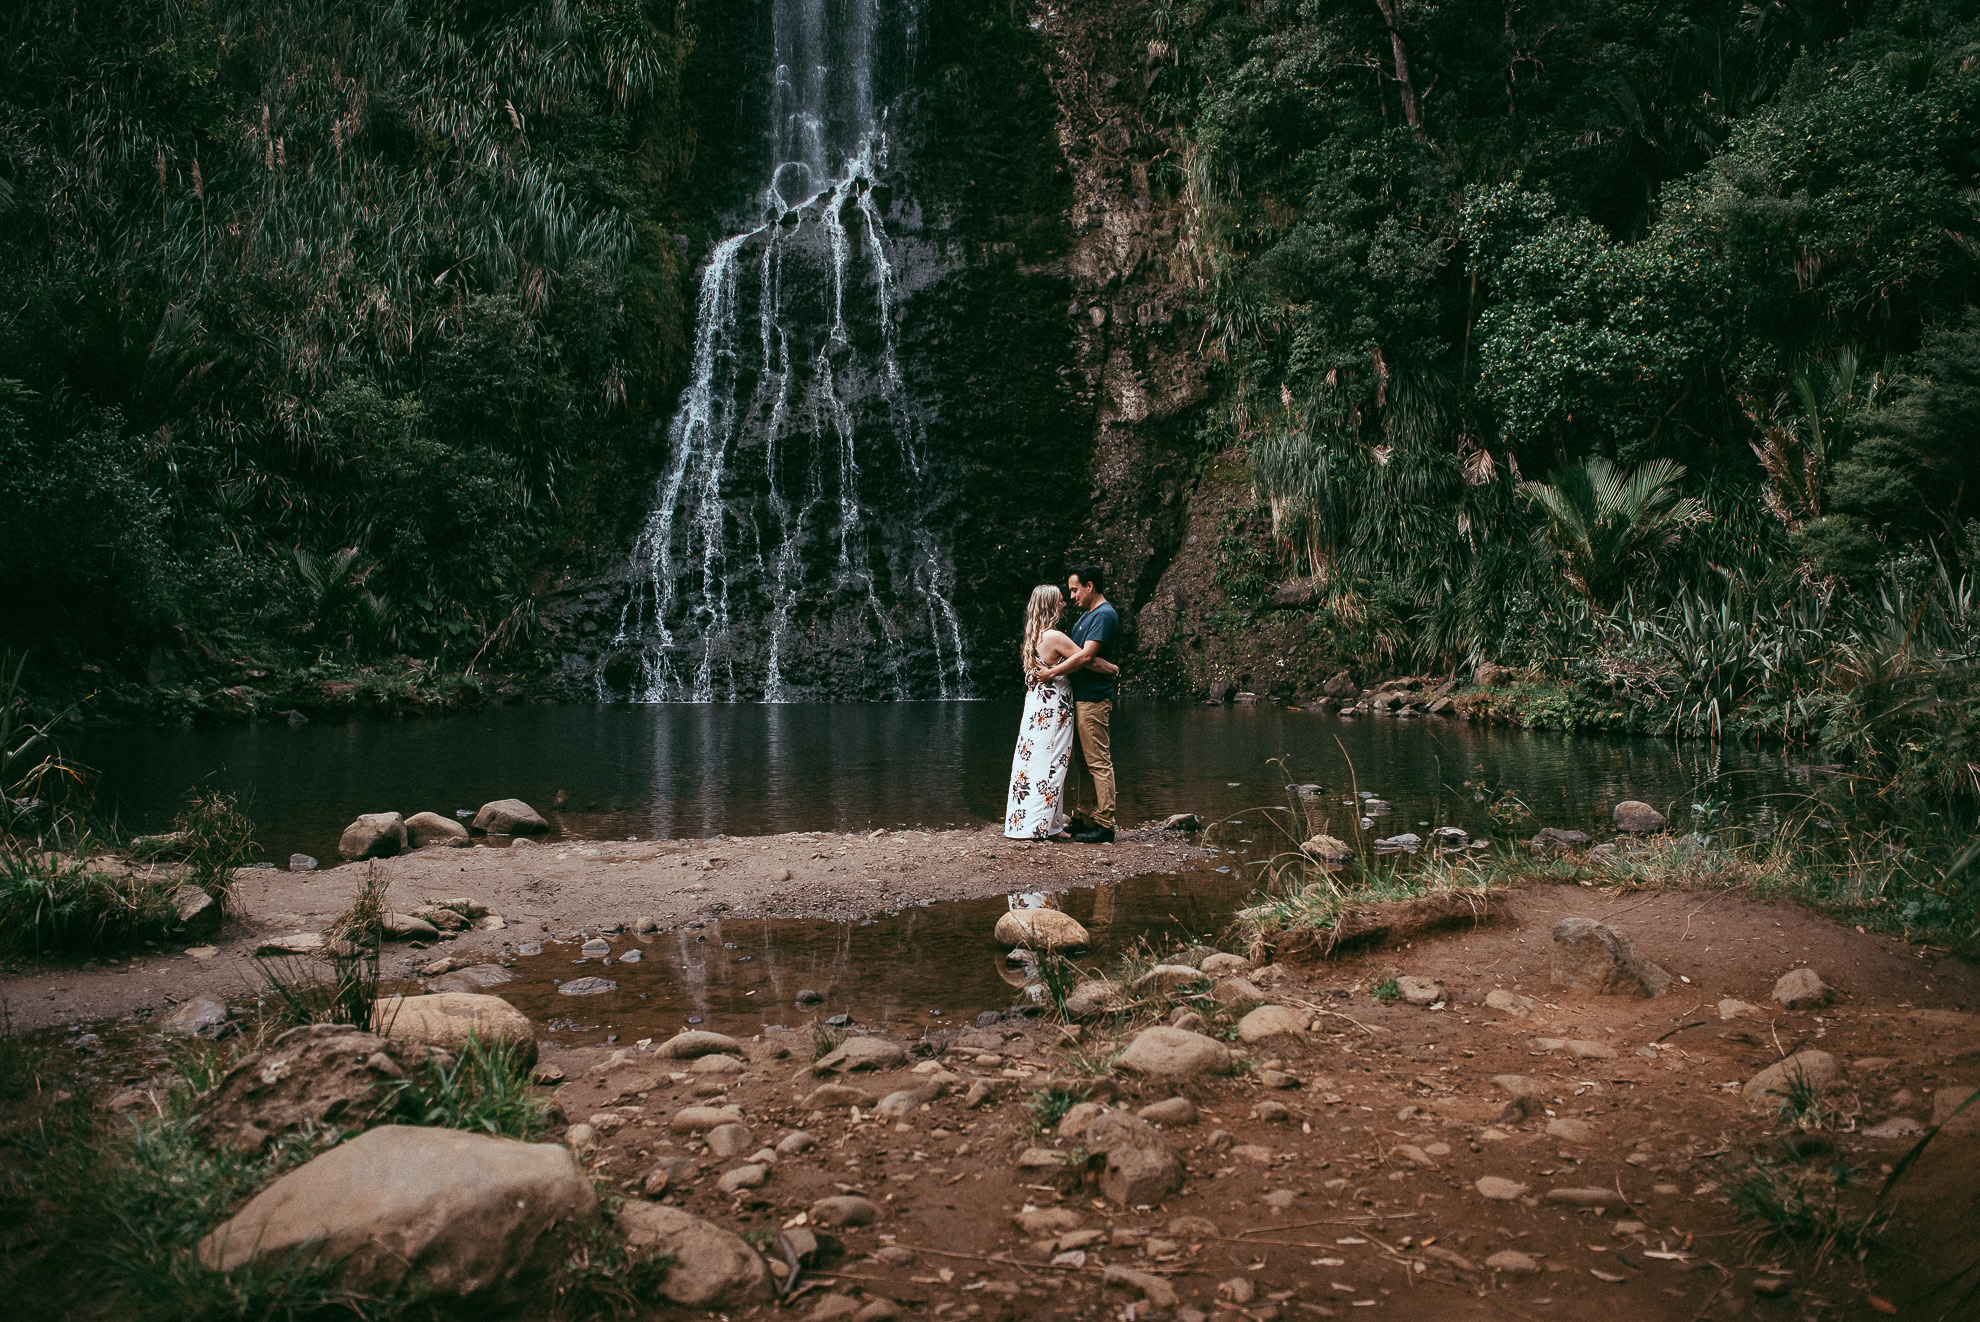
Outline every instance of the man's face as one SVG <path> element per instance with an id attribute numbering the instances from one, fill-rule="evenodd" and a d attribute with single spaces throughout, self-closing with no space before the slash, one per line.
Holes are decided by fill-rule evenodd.
<path id="1" fill-rule="evenodd" d="M 1073 604 L 1083 611 L 1088 608 L 1088 599 L 1092 590 L 1075 574 L 1068 577 L 1068 595 Z"/>

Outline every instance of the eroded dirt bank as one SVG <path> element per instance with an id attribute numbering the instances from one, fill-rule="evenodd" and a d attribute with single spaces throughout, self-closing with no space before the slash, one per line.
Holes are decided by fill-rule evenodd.
<path id="1" fill-rule="evenodd" d="M 385 973 L 395 977 L 444 954 L 468 961 L 493 958 L 522 941 L 654 919 L 661 928 L 713 916 L 850 920 L 912 905 L 1030 890 L 1058 891 L 1177 870 L 1209 853 L 1174 831 L 1128 830 L 1111 847 L 1012 841 L 990 828 L 950 831 L 894 830 L 852 835 L 825 832 L 665 841 L 562 840 L 540 844 L 521 838 L 508 847 L 430 848 L 391 858 L 307 872 L 244 870 L 238 874 L 237 913 L 219 932 L 113 961 L 22 960 L 8 965 L 0 986 L 18 1028 L 87 1022 L 164 1006 L 202 991 L 228 995 L 260 985 L 253 953 L 272 938 L 322 930 L 346 906 L 370 868 L 388 878 L 390 907 L 404 912 L 447 897 L 470 896 L 503 921 L 500 930 L 472 930 L 423 950 L 401 941 L 388 946 Z"/>

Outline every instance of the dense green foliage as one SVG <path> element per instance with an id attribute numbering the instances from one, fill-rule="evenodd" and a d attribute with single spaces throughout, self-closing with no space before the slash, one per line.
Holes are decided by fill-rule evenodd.
<path id="1" fill-rule="evenodd" d="M 588 507 L 588 486 L 614 440 L 667 396 L 682 348 L 683 255 L 670 229 L 693 134 L 679 113 L 680 69 L 690 41 L 687 7 L 658 0 L 192 0 L 114 0 L 81 7 L 30 0 L 0 16 L 0 302 L 0 566 L 0 638 L 37 648 L 40 663 L 91 659 L 154 682 L 182 666 L 206 676 L 406 652 L 455 667 L 528 638 L 534 578 Z"/>
<path id="2" fill-rule="evenodd" d="M 1972 765 L 1956 743 L 1973 718 L 1967 588 L 1980 512 L 1980 449 L 1973 412 L 1980 347 L 1980 4 L 1682 1 L 1676 5 L 1546 0 L 1487 9 L 1432 0 L 1156 0 L 1147 47 L 1151 95 L 1174 128 L 1165 182 L 1190 225 L 1176 273 L 1199 287 L 1203 343 L 1228 365 L 1210 440 L 1246 449 L 1285 573 L 1319 577 L 1315 640 L 1350 661 L 1434 665 L 1490 656 L 1578 682 L 1592 708 L 1633 707 L 1631 727 L 1710 732 L 1759 726 L 1864 756 L 1895 776 L 1933 739 L 1950 759 L 1925 778 L 1971 795 Z"/>

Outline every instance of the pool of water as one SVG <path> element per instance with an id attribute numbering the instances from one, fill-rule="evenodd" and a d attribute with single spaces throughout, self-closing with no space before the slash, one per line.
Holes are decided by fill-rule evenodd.
<path id="1" fill-rule="evenodd" d="M 529 1015 L 543 1037 L 568 1045 L 633 1044 L 642 1038 L 662 1039 L 691 1026 L 747 1036 L 768 1027 L 821 1024 L 840 1014 L 863 1026 L 912 1036 L 938 1024 L 970 1021 L 979 1011 L 1025 1003 L 1029 971 L 994 944 L 991 931 L 1008 902 L 998 897 L 916 906 L 859 923 L 776 920 L 712 920 L 652 935 L 613 934 L 611 961 L 581 958 L 578 940 L 542 941 L 539 953 L 520 955 L 510 965 L 516 980 L 490 988 Z M 1142 878 L 1066 893 L 1062 906 L 1087 927 L 1094 943 L 1074 960 L 1083 969 L 1103 970 L 1143 938 L 1159 951 L 1219 933 L 1251 888 L 1251 879 L 1237 868 L 1213 861 L 1174 875 Z M 559 983 L 601 977 L 617 987 L 595 994 L 565 995 Z M 800 1006 L 797 996 L 816 991 L 824 1000 Z M 640 956 L 633 964 L 618 958 L 631 950 Z"/>
<path id="2" fill-rule="evenodd" d="M 1019 707 L 1015 701 L 874 704 L 520 706 L 446 718 L 92 732 L 73 741 L 69 752 L 99 772 L 99 796 L 128 830 L 163 828 L 196 784 L 239 793 L 258 823 L 263 855 L 280 860 L 297 851 L 331 859 L 342 827 L 362 811 L 453 812 L 506 796 L 529 800 L 566 836 L 668 838 L 905 826 L 977 825 L 1001 819 Z M 1534 825 L 1597 826 L 1624 797 L 1683 810 L 1701 793 L 1731 801 L 1744 816 L 1765 815 L 1770 797 L 1790 788 L 1778 755 L 1642 738 L 1526 732 L 1447 719 L 1347 718 L 1287 708 L 1129 700 L 1112 720 L 1122 822 L 1133 823 L 1185 810 L 1216 818 L 1283 797 L 1285 780 L 1324 785 L 1323 802 L 1344 820 L 1354 788 L 1372 791 L 1396 805 L 1381 833 L 1417 830 L 1419 821 L 1483 830 L 1483 813 L 1462 785 L 1480 774 L 1531 806 Z"/>

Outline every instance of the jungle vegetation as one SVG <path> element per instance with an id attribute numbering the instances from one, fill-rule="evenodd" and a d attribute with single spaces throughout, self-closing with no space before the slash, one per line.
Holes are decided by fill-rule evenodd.
<path id="1" fill-rule="evenodd" d="M 1197 343 L 1225 372 L 1207 441 L 1245 454 L 1280 576 L 1312 579 L 1314 643 L 1367 668 L 1505 663 L 1572 694 L 1557 721 L 1711 736 L 1756 730 L 1874 773 L 1879 802 L 1954 809 L 1970 826 L 1980 790 L 1975 754 L 1980 484 L 1980 7 L 1969 0 L 1514 0 L 1487 6 L 1431 0 L 1152 0 L 1145 53 L 1148 108 L 1162 125 L 1154 177 L 1188 222 L 1173 274 L 1198 291 Z"/>
<path id="2" fill-rule="evenodd" d="M 579 537 L 603 455 L 668 401 L 683 346 L 687 235 L 675 234 L 697 138 L 681 92 L 691 6 L 642 0 L 186 0 L 108 0 L 83 6 L 23 0 L 0 16 L 0 488 L 0 640 L 33 652 L 29 679 L 90 666 L 110 688 L 122 679 L 166 686 L 190 669 L 207 689 L 281 669 L 307 676 L 394 653 L 457 673 L 479 657 L 525 665 L 547 554 Z"/>

